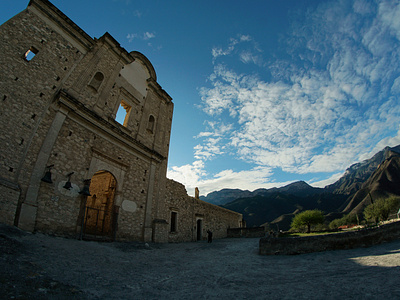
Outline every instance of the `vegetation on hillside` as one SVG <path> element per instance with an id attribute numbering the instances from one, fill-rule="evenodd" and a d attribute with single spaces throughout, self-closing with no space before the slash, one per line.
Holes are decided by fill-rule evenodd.
<path id="1" fill-rule="evenodd" d="M 399 208 L 400 202 L 400 198 L 398 197 L 388 197 L 390 198 L 376 200 L 375 202 L 367 206 L 364 211 L 364 216 L 367 221 L 370 221 L 376 223 L 379 221 L 383 221 L 387 220 L 392 213 L 396 213 Z"/>
<path id="2" fill-rule="evenodd" d="M 349 213 L 349 214 L 344 215 L 342 218 L 336 219 L 330 222 L 329 224 L 329 228 L 332 229 L 336 229 L 340 227 L 341 226 L 347 226 L 352 225 L 359 224 L 359 220 L 358 215 Z"/>
<path id="3" fill-rule="evenodd" d="M 377 223 L 380 221 L 384 221 L 388 220 L 391 215 L 395 215 L 398 210 L 400 206 L 400 198 L 393 196 L 388 198 L 382 198 L 377 200 L 373 203 L 365 207 L 363 214 L 365 221 L 362 221 L 362 223 L 368 222 Z M 336 219 L 330 222 L 329 227 L 331 229 L 335 229 L 341 226 L 360 224 L 360 217 L 356 214 L 349 213 L 349 214 L 343 216 L 342 218 Z"/>

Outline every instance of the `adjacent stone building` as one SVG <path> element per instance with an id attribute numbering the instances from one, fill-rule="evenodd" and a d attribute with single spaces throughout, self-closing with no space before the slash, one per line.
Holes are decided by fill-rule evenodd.
<path id="1" fill-rule="evenodd" d="M 166 178 L 168 156 L 173 107 L 172 98 L 158 85 L 154 67 L 144 55 L 135 51 L 129 53 L 107 32 L 99 39 L 92 38 L 47 0 L 31 0 L 25 10 L 0 26 L 0 120 L 1 140 L 0 157 L 1 161 L 0 180 L 0 222 L 16 225 L 22 229 L 76 237 L 163 242 L 188 241 L 202 239 L 207 229 L 214 230 L 216 237 L 226 237 L 227 227 L 240 227 L 241 215 L 212 205 L 188 196 L 183 186 Z M 117 122 L 117 113 L 123 115 Z"/>

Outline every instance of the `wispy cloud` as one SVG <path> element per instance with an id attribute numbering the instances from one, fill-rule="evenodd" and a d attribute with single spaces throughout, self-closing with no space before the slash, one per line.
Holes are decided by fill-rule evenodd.
<path id="1" fill-rule="evenodd" d="M 214 63 L 218 57 L 228 56 L 233 54 L 237 55 L 242 62 L 246 64 L 251 63 L 257 65 L 263 65 L 263 59 L 260 53 L 262 52 L 251 36 L 247 35 L 239 35 L 235 38 L 230 38 L 229 43 L 226 47 L 213 47 L 211 52 L 213 59 Z M 239 45 L 244 43 L 251 43 L 251 48 L 247 47 L 243 49 Z"/>
<path id="2" fill-rule="evenodd" d="M 141 18 L 143 14 L 141 11 L 137 10 L 134 10 L 131 12 L 134 17 Z"/>
<path id="3" fill-rule="evenodd" d="M 212 50 L 214 69 L 208 80 L 209 85 L 200 89 L 203 109 L 214 123 L 236 124 L 218 135 L 212 130 L 207 130 L 197 136 L 205 139 L 195 149 L 196 159 L 204 163 L 209 159 L 228 152 L 248 163 L 256 166 L 245 174 L 254 177 L 254 181 L 242 178 L 249 186 L 253 186 L 251 182 L 261 184 L 256 178 L 267 179 L 272 173 L 273 168 L 279 168 L 286 172 L 299 174 L 323 172 L 336 172 L 334 176 L 322 183 L 329 183 L 347 167 L 374 150 L 378 151 L 387 145 L 393 146 L 399 143 L 400 97 L 400 4 L 395 1 L 368 2 L 364 1 L 339 1 L 324 3 L 293 24 L 293 29 L 285 40 L 287 53 L 292 59 L 280 58 L 266 66 L 273 78 L 267 81 L 254 73 L 250 75 L 239 72 L 222 61 L 225 56 L 235 57 L 242 62 L 263 66 L 262 52 L 253 49 L 246 51 L 238 48 L 239 44 L 256 41 L 249 36 L 240 36 L 231 39 L 226 47 L 217 47 Z M 217 182 L 229 185 L 240 172 L 225 170 L 205 181 L 200 174 L 197 182 L 210 185 Z M 266 173 L 257 177 L 262 170 Z"/>
<path id="4" fill-rule="evenodd" d="M 211 116 L 228 111 L 231 116 L 236 116 L 241 128 L 232 134 L 232 144 L 243 159 L 261 165 L 280 167 L 287 172 L 330 172 L 341 169 L 363 152 L 366 146 L 377 143 L 389 133 L 396 129 L 400 112 L 397 96 L 389 93 L 398 88 L 399 50 L 393 40 L 398 34 L 398 20 L 391 16 L 396 14 L 391 9 L 389 18 L 382 14 L 387 11 L 387 5 L 379 6 L 374 20 L 359 30 L 355 30 L 355 23 L 359 24 L 363 20 L 352 12 L 345 11 L 345 7 L 315 12 L 312 17 L 314 32 L 302 28 L 293 32 L 292 36 L 303 37 L 304 44 L 290 43 L 291 53 L 307 53 L 301 57 L 302 63 L 291 69 L 286 81 L 266 82 L 256 76 L 238 74 L 222 65 L 217 65 L 210 79 L 212 88 L 202 88 L 201 93 L 205 111 Z M 324 61 L 314 59 L 317 53 L 329 54 Z M 281 73 L 286 72 L 278 65 L 273 67 Z M 336 31 L 337 24 L 342 24 L 346 24 Z"/>
<path id="5" fill-rule="evenodd" d="M 345 173 L 335 173 L 328 178 L 323 180 L 310 180 L 309 184 L 310 184 L 315 187 L 323 188 L 330 184 L 334 183 L 335 182 L 341 178 L 344 174 Z"/>
<path id="6" fill-rule="evenodd" d="M 154 38 L 155 38 L 155 34 L 154 33 L 146 32 L 143 34 L 143 38 L 144 40 L 148 40 Z"/>
<path id="7" fill-rule="evenodd" d="M 206 122 L 207 126 L 207 131 L 199 133 L 195 138 L 197 139 L 202 138 L 202 143 L 195 146 L 194 149 L 195 150 L 194 155 L 195 159 L 200 160 L 204 162 L 214 158 L 225 153 L 226 146 L 228 143 L 225 138 L 229 133 L 232 129 L 232 124 L 226 124 L 213 121 L 215 122 Z"/>
<path id="8" fill-rule="evenodd" d="M 188 194 L 194 196 L 194 191 L 196 187 L 198 187 L 201 195 L 206 195 L 210 192 L 224 188 L 230 188 L 235 189 L 237 188 L 245 190 L 254 190 L 258 188 L 270 188 L 283 186 L 291 182 L 271 182 L 269 177 L 272 175 L 272 169 L 265 167 L 256 167 L 250 170 L 236 172 L 232 170 L 226 170 L 214 175 L 210 178 L 205 179 L 204 165 L 202 161 L 196 161 L 192 164 L 186 165 L 179 167 L 174 166 L 168 170 L 168 177 L 185 184 Z"/>
<path id="9" fill-rule="evenodd" d="M 129 42 L 131 42 L 135 39 L 139 39 L 142 40 L 147 41 L 156 37 L 155 33 L 153 32 L 145 32 L 140 34 L 136 33 L 129 33 L 126 38 L 127 38 Z"/>

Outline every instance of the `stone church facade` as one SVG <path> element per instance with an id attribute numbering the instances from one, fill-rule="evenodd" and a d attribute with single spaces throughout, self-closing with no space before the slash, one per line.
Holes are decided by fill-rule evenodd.
<path id="1" fill-rule="evenodd" d="M 203 239 L 207 229 L 211 229 L 216 237 L 226 237 L 227 229 L 241 226 L 242 215 L 204 202 L 189 196 L 182 185 L 166 178 L 173 108 L 172 98 L 158 85 L 155 71 L 149 60 L 139 52 L 127 52 L 108 32 L 98 39 L 92 38 L 47 0 L 31 0 L 26 9 L 0 26 L 0 128 L 1 132 L 0 211 L 0 222 L 16 226 L 28 231 L 37 231 L 72 237 L 163 242 L 176 242 Z M 123 115 L 117 120 L 117 112 Z"/>

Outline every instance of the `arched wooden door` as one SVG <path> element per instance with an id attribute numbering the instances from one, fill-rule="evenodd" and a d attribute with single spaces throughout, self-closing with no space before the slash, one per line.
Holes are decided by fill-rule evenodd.
<path id="1" fill-rule="evenodd" d="M 85 209 L 84 222 L 83 237 L 85 238 L 108 237 L 113 238 L 115 231 L 115 224 L 116 217 L 114 213 L 114 199 L 116 190 L 117 182 L 114 176 L 109 171 L 99 171 L 93 175 L 90 185 L 90 192 L 91 196 L 87 196 Z"/>

